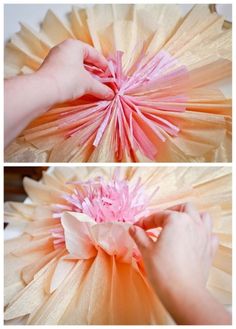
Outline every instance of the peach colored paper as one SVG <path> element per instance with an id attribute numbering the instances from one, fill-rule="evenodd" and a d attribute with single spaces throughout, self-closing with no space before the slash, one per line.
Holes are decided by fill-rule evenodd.
<path id="1" fill-rule="evenodd" d="M 148 168 L 120 168 L 119 174 L 112 168 L 70 168 L 56 167 L 44 172 L 41 183 L 28 178 L 24 178 L 24 186 L 31 202 L 26 203 L 8 202 L 5 206 L 5 219 L 11 227 L 21 227 L 23 233 L 19 237 L 5 242 L 5 287 L 4 291 L 5 301 L 5 320 L 7 324 L 20 320 L 25 324 L 163 324 L 174 323 L 155 295 L 147 280 L 141 257 L 133 241 L 127 231 L 129 226 L 141 216 L 184 202 L 194 202 L 200 211 L 209 211 L 214 220 L 214 231 L 219 237 L 220 245 L 208 278 L 207 286 L 210 292 L 223 304 L 230 305 L 232 292 L 231 219 L 231 168 L 211 168 L 207 167 L 191 168 L 184 167 Z M 158 234 L 158 229 L 149 233 L 155 239 Z"/>
<path id="2" fill-rule="evenodd" d="M 99 4 L 83 9 L 72 8 L 69 18 L 68 25 L 64 23 L 50 10 L 44 18 L 40 32 L 36 32 L 26 24 L 21 23 L 21 29 L 5 47 L 5 77 L 34 72 L 38 68 L 52 47 L 68 38 L 78 39 L 90 44 L 110 59 L 110 70 L 103 76 L 93 68 L 87 66 L 88 70 L 103 82 L 113 87 L 116 93 L 114 100 L 109 102 L 88 97 L 64 104 L 58 104 L 39 118 L 33 121 L 5 151 L 5 160 L 17 162 L 27 161 L 34 162 L 148 162 L 152 161 L 165 162 L 231 162 L 231 99 L 227 99 L 220 90 L 211 84 L 231 77 L 231 29 L 223 29 L 224 19 L 215 13 L 211 13 L 207 5 L 197 5 L 183 18 L 179 7 L 175 5 L 103 5 Z M 138 76 L 141 62 L 143 66 L 142 74 L 146 69 L 146 81 Z"/>

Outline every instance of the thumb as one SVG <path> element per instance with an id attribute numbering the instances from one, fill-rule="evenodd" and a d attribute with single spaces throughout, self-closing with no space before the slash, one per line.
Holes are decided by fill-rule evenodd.
<path id="1" fill-rule="evenodd" d="M 132 238 L 136 244 L 141 253 L 146 252 L 144 251 L 152 247 L 154 243 L 152 240 L 142 228 L 135 226 L 131 226 L 129 229 L 129 233 Z"/>
<path id="2" fill-rule="evenodd" d="M 87 94 L 92 95 L 98 98 L 102 99 L 111 100 L 114 96 L 114 92 L 108 87 L 95 79 L 91 77 L 89 77 L 88 81 Z"/>

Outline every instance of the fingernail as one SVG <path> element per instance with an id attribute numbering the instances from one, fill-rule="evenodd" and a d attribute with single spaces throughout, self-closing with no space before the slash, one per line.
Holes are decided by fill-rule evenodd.
<path id="1" fill-rule="evenodd" d="M 136 231 L 136 230 L 135 226 L 130 226 L 129 231 L 130 235 L 134 236 Z"/>

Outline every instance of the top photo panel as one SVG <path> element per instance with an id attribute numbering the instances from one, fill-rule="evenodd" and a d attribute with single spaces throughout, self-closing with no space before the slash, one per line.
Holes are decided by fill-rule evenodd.
<path id="1" fill-rule="evenodd" d="M 55 163 L 68 162 L 199 162 L 232 162 L 232 126 L 231 122 L 232 70 L 232 30 L 231 5 L 153 4 L 92 4 L 84 5 L 40 4 L 9 4 L 4 6 L 4 34 L 5 38 L 4 65 L 5 70 L 4 95 L 4 162 L 51 162 Z"/>

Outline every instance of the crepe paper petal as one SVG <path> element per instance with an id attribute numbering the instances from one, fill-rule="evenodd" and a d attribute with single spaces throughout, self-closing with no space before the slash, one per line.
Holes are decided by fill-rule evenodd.
<path id="1" fill-rule="evenodd" d="M 59 250 L 54 250 L 50 253 L 49 253 L 44 256 L 39 260 L 38 260 L 34 263 L 30 263 L 30 265 L 25 266 L 22 270 L 22 278 L 25 284 L 29 284 L 34 278 L 35 274 L 39 272 L 43 267 L 49 263 L 49 262 L 57 257 L 61 257 L 61 255 L 66 251 L 61 249 Z"/>
<path id="2" fill-rule="evenodd" d="M 230 297 L 232 289 L 232 279 L 231 275 L 217 268 L 212 268 L 209 275 L 208 285 L 208 289 L 219 299 L 223 301 L 221 302 L 227 304 L 227 301 L 232 297 Z M 221 288 L 223 285 L 225 288 L 223 291 Z"/>
<path id="3" fill-rule="evenodd" d="M 131 224 L 107 223 L 103 223 L 95 224 L 93 220 L 84 214 L 72 213 L 64 213 L 62 217 L 62 225 L 64 229 L 65 238 L 65 244 L 68 251 L 72 258 L 73 259 L 88 259 L 96 256 L 99 248 L 103 249 L 107 254 L 116 256 L 118 260 L 125 262 L 132 262 L 132 256 L 135 255 L 136 259 L 140 260 L 140 253 L 129 235 L 128 230 Z"/>
<path id="4" fill-rule="evenodd" d="M 56 188 L 49 186 L 48 186 L 41 184 L 41 192 L 37 183 L 33 180 L 27 177 L 25 177 L 23 182 L 24 186 L 25 189 L 30 196 L 34 202 L 46 202 L 50 200 L 55 200 L 56 195 L 58 195 L 58 201 L 60 201 L 60 197 L 58 193 L 59 192 Z M 35 188 L 36 186 L 36 190 Z"/>
<path id="5" fill-rule="evenodd" d="M 39 271 L 33 281 L 22 290 L 18 295 L 14 296 L 13 300 L 9 304 L 7 310 L 5 314 L 7 320 L 11 319 L 15 317 L 19 317 L 28 314 L 32 312 L 47 299 L 47 295 L 45 292 L 45 282 L 50 279 L 53 270 L 55 266 L 56 259 L 52 260 L 54 261 L 48 263 L 43 269 Z"/>
<path id="6" fill-rule="evenodd" d="M 66 247 L 70 254 L 74 256 L 78 257 L 78 259 L 88 259 L 96 255 L 96 250 L 91 242 L 90 237 L 90 225 L 94 225 L 94 221 L 86 215 L 82 214 L 81 217 L 81 221 L 73 220 L 75 218 L 72 214 L 74 213 L 64 213 L 61 219 L 63 228 L 64 228 L 65 240 Z M 78 215 L 76 213 L 76 218 Z"/>
<path id="7" fill-rule="evenodd" d="M 70 167 L 70 169 L 61 167 L 50 168 L 43 176 L 42 181 L 27 185 L 29 194 L 31 194 L 30 203 L 6 203 L 7 216 L 10 220 L 18 217 L 11 225 L 23 222 L 23 235 L 5 242 L 5 277 L 4 284 L 6 324 L 20 319 L 25 324 L 57 324 L 174 324 L 172 320 L 149 285 L 141 255 L 128 232 L 128 228 L 139 218 L 175 205 L 191 201 L 195 203 L 199 210 L 209 212 L 213 219 L 213 232 L 219 236 L 220 245 L 212 266 L 207 284 L 208 291 L 226 306 L 232 303 L 232 197 L 232 168 L 226 167 L 180 167 L 144 167 L 122 167 L 118 170 L 113 167 Z M 147 232 L 153 241 L 157 240 L 161 230 L 157 228 Z"/>
<path id="8" fill-rule="evenodd" d="M 215 258 L 213 262 L 213 265 L 219 269 L 223 270 L 226 266 L 227 268 L 226 272 L 230 274 L 232 274 L 232 257 L 231 248 L 230 248 L 224 246 L 220 246 Z"/>
<path id="9" fill-rule="evenodd" d="M 130 236 L 128 230 L 131 224 L 107 223 L 101 223 L 92 227 L 91 233 L 96 244 L 109 255 L 114 256 L 118 259 L 116 260 L 127 263 L 132 262 L 132 258 L 135 257 L 138 262 L 141 258 L 140 254 L 136 246 Z"/>
<path id="10" fill-rule="evenodd" d="M 58 262 L 55 270 L 52 277 L 50 287 L 50 293 L 53 293 L 64 280 L 72 270 L 76 264 L 76 262 L 74 261 L 69 261 L 67 258 L 66 260 L 63 256 Z"/>
<path id="11" fill-rule="evenodd" d="M 79 299 L 77 294 L 72 302 L 72 307 L 68 307 L 60 323 L 65 323 L 65 319 L 69 319 L 69 324 L 77 323 L 102 324 L 107 323 L 128 324 L 132 324 L 135 317 L 135 324 L 143 324 L 148 322 L 152 324 L 157 323 L 165 323 L 166 315 L 164 309 L 159 306 L 151 291 L 147 287 L 146 282 L 139 271 L 123 263 L 116 262 L 114 258 L 108 257 L 101 249 L 97 257 L 91 265 L 89 270 L 81 281 Z M 123 280 L 126 280 L 128 289 L 123 289 Z M 75 305 L 78 311 L 72 312 Z M 140 299 L 143 302 L 141 307 Z"/>
<path id="12" fill-rule="evenodd" d="M 52 236 L 48 235 L 45 236 L 39 236 L 38 239 L 33 239 L 25 246 L 24 246 L 18 250 L 16 250 L 12 251 L 13 254 L 19 257 L 20 256 L 22 256 L 27 253 L 31 253 L 33 254 L 34 252 L 41 251 L 45 253 L 49 252 L 53 250 L 53 240 Z"/>
<path id="13" fill-rule="evenodd" d="M 36 310 L 30 316 L 27 322 L 28 325 L 37 324 L 58 324 L 64 313 L 74 297 L 76 297 L 76 293 L 79 288 L 84 276 L 88 270 L 91 265 L 91 261 L 85 261 L 83 262 L 78 262 L 64 280 L 64 284 L 62 284 L 50 295 L 51 297 L 45 303 L 41 305 L 40 309 Z"/>
<path id="14" fill-rule="evenodd" d="M 115 96 L 111 101 L 96 99 L 87 95 L 81 99 L 56 105 L 43 115 L 32 122 L 5 150 L 5 159 L 9 162 L 134 162 L 156 161 L 161 162 L 231 162 L 231 100 L 224 96 L 218 87 L 212 87 L 212 82 L 220 86 L 223 79 L 230 79 L 232 75 L 232 29 L 223 29 L 224 19 L 209 10 L 208 5 L 195 5 L 188 14 L 183 16 L 179 6 L 158 4 L 145 6 L 136 4 L 132 5 L 103 5 L 99 4 L 83 9 L 73 8 L 69 16 L 70 24 L 64 24 L 50 9 L 45 17 L 40 32 L 36 32 L 26 24 L 22 24 L 19 32 L 11 37 L 5 48 L 5 77 L 31 73 L 37 70 L 52 47 L 69 38 L 78 39 L 93 46 L 108 59 L 108 67 L 105 72 L 91 64 L 86 63 L 85 68 L 94 78 L 113 89 Z"/>

